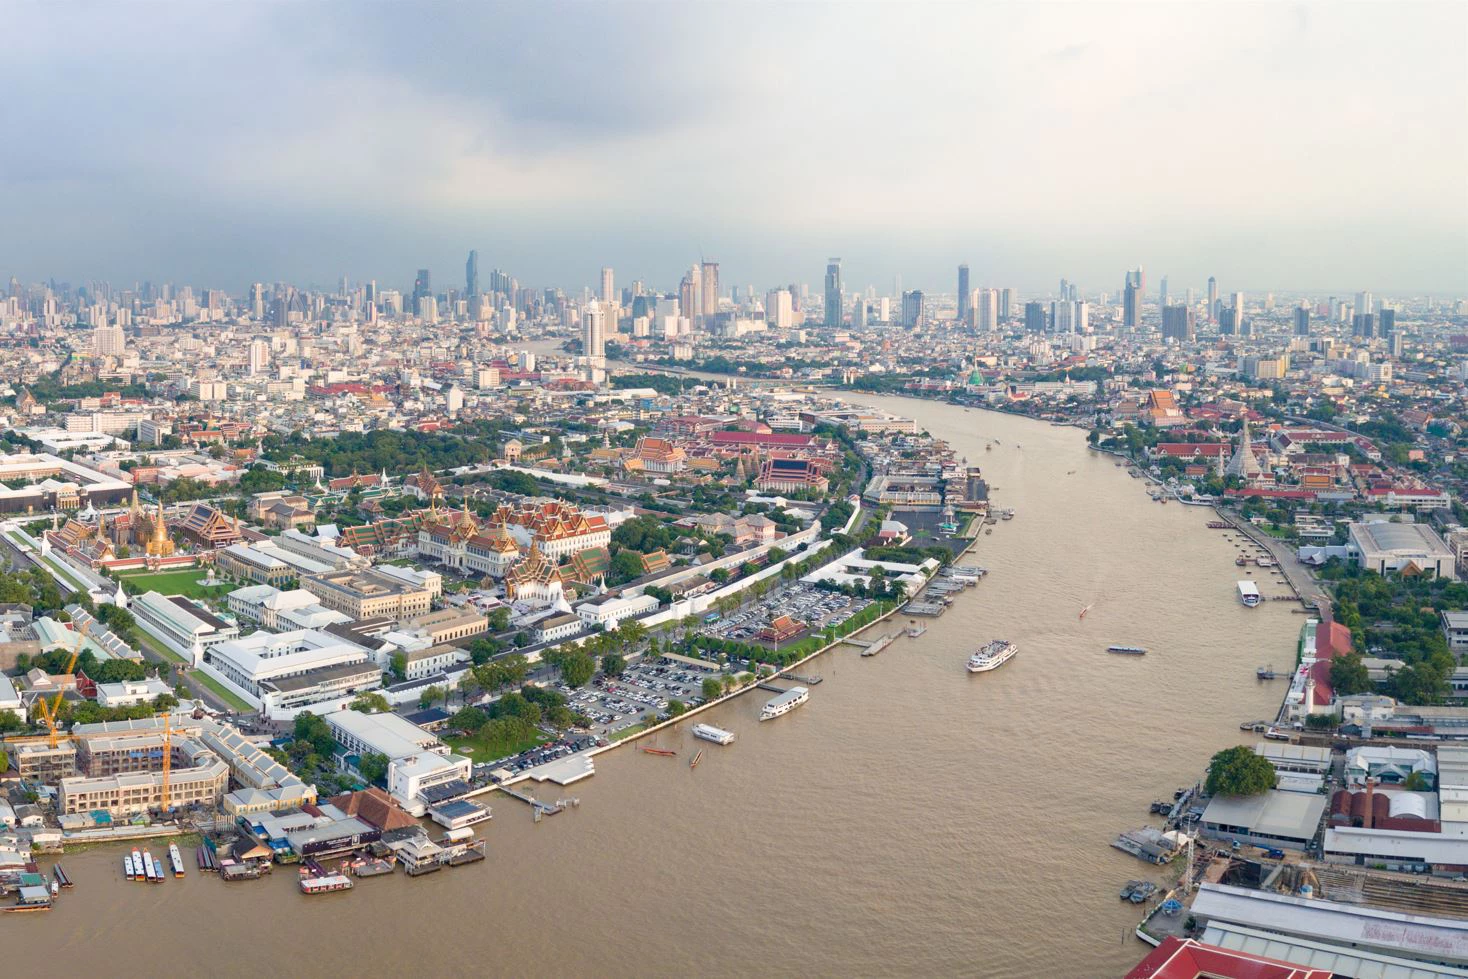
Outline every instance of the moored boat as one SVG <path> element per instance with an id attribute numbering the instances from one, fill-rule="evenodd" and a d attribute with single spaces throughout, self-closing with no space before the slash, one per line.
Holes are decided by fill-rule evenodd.
<path id="1" fill-rule="evenodd" d="M 674 750 L 651 747 L 643 747 L 641 750 L 646 753 L 665 757 L 674 756 L 678 753 Z"/>
<path id="2" fill-rule="evenodd" d="M 1261 598 L 1257 585 L 1252 580 L 1242 580 L 1237 582 L 1237 587 L 1241 603 L 1246 607 L 1253 608 L 1260 604 Z"/>
<path id="3" fill-rule="evenodd" d="M 185 871 L 181 853 L 177 844 L 171 842 L 169 845 L 169 854 L 171 866 L 173 874 L 176 878 L 181 878 L 185 876 Z"/>
<path id="4" fill-rule="evenodd" d="M 317 876 L 303 877 L 299 880 L 300 891 L 308 895 L 347 890 L 353 888 L 353 881 L 347 876 L 340 874 L 326 874 Z"/>
<path id="5" fill-rule="evenodd" d="M 1017 653 L 1017 647 L 1014 643 L 1004 640 L 992 640 L 974 653 L 967 661 L 967 670 L 972 673 L 992 671 L 1003 665 Z"/>
<path id="6" fill-rule="evenodd" d="M 693 726 L 692 731 L 695 737 L 721 745 L 731 744 L 735 739 L 735 735 L 731 732 L 707 724 L 699 723 Z"/>
<path id="7" fill-rule="evenodd" d="M 809 690 L 802 686 L 796 686 L 778 695 L 767 702 L 762 710 L 759 720 L 764 721 L 780 716 L 805 703 L 809 698 Z"/>
<path id="8" fill-rule="evenodd" d="M 1144 647 L 1129 645 L 1110 645 L 1106 651 L 1117 654 L 1138 655 L 1144 655 L 1147 651 Z"/>

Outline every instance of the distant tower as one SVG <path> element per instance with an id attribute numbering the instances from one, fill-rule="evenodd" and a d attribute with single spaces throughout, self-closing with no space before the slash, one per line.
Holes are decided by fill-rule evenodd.
<path id="1" fill-rule="evenodd" d="M 606 311 L 600 302 L 589 303 L 583 312 L 583 353 L 594 366 L 605 366 Z"/>
<path id="2" fill-rule="evenodd" d="M 997 330 L 998 316 L 998 298 L 997 291 L 992 288 L 980 288 L 976 294 L 976 303 L 973 311 L 975 332 L 984 333 L 991 333 Z"/>
<path id="3" fill-rule="evenodd" d="M 599 299 L 604 303 L 610 303 L 614 298 L 614 270 L 610 267 L 603 267 L 601 270 L 601 282 Z"/>
<path id="4" fill-rule="evenodd" d="M 717 314 L 720 291 L 719 278 L 719 265 L 715 262 L 703 261 L 700 268 L 701 274 L 700 288 L 701 292 L 701 301 L 700 314 L 707 319 L 711 319 Z"/>
<path id="5" fill-rule="evenodd" d="M 957 300 L 957 317 L 960 322 L 969 323 L 972 311 L 971 304 L 972 298 L 971 294 L 969 265 L 961 263 L 958 267 Z"/>
<path id="6" fill-rule="evenodd" d="M 830 258 L 828 262 L 825 278 L 824 303 L 824 325 L 828 327 L 839 327 L 842 322 L 843 303 L 842 299 L 841 258 Z"/>
<path id="7" fill-rule="evenodd" d="M 1217 281 L 1215 277 L 1210 276 L 1207 283 L 1207 302 L 1208 306 L 1207 313 L 1209 321 L 1216 323 L 1218 319 L 1219 306 L 1219 302 Z"/>
<path id="8" fill-rule="evenodd" d="M 1303 303 L 1293 311 L 1294 335 L 1298 337 L 1309 337 L 1311 332 L 1311 312 L 1309 306 Z"/>
<path id="9" fill-rule="evenodd" d="M 478 259 L 477 250 L 470 250 L 466 263 L 466 295 L 471 301 L 480 294 Z"/>

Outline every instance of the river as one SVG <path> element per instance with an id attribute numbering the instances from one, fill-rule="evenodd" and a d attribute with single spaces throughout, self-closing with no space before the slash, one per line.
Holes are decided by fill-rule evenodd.
<path id="1" fill-rule="evenodd" d="M 5 920 L 8 962 L 17 976 L 64 962 L 69 972 L 132 975 L 147 971 L 325 975 L 567 974 L 604 976 L 921 975 L 1092 977 L 1120 975 L 1146 952 L 1131 934 L 1139 913 L 1116 898 L 1126 878 L 1161 876 L 1108 844 L 1119 831 L 1145 824 L 1148 802 L 1194 780 L 1211 752 L 1244 741 L 1238 722 L 1275 713 L 1283 687 L 1252 678 L 1261 662 L 1289 665 L 1302 618 L 1281 602 L 1247 610 L 1236 601 L 1234 547 L 1205 525 L 1211 511 L 1156 503 L 1109 458 L 1087 451 L 1081 431 L 1012 416 L 874 395 L 851 399 L 913 417 L 984 469 L 1000 506 L 1016 508 L 967 558 L 993 572 L 916 641 L 902 637 L 877 658 L 841 649 L 807 665 L 825 677 L 805 707 L 767 724 L 755 722 L 764 694 L 744 695 L 700 718 L 738 733 L 732 747 L 709 746 L 698 770 L 687 765 L 696 744 L 683 725 L 660 742 L 681 750 L 672 760 L 623 748 L 597 758 L 597 776 L 572 788 L 582 806 L 534 825 L 526 805 L 494 794 L 487 863 L 409 880 L 401 875 L 361 881 L 351 893 L 306 898 L 295 892 L 293 874 L 232 886 L 196 875 L 150 887 L 122 881 L 117 848 L 67 856 L 64 863 L 77 884 L 51 913 Z M 977 644 L 993 636 L 1013 639 L 1021 652 L 1001 670 L 971 677 L 963 662 Z M 1145 658 L 1107 655 L 1109 642 L 1147 646 Z"/>

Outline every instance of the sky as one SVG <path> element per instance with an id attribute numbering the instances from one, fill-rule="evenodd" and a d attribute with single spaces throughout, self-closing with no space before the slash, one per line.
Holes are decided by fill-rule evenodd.
<path id="1" fill-rule="evenodd" d="M 99 3 L 31 0 L 7 6 L 0 90 L 0 278 L 177 282 L 238 292 L 254 280 L 334 285 L 340 276 L 407 290 L 418 267 L 431 268 L 438 289 L 462 284 L 466 251 L 534 286 L 595 287 L 601 266 L 666 289 L 699 257 L 719 261 L 724 285 L 820 284 L 828 255 L 843 258 L 846 288 L 953 290 L 956 264 L 969 263 L 974 284 L 1050 290 L 1062 275 L 1090 290 L 1118 291 L 1126 268 L 1145 265 L 1150 289 L 1165 273 L 1175 294 L 1216 274 L 1223 289 L 1468 293 L 1468 4 L 1159 2 L 1136 4 L 617 2 L 477 4 L 355 2 Z"/>

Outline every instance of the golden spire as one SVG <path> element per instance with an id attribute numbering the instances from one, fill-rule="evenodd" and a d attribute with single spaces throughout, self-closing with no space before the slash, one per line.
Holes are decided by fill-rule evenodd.
<path id="1" fill-rule="evenodd" d="M 167 540 L 167 536 L 163 504 L 160 499 L 158 503 L 157 512 L 157 518 L 153 529 L 154 533 L 153 542 L 160 544 Z"/>

